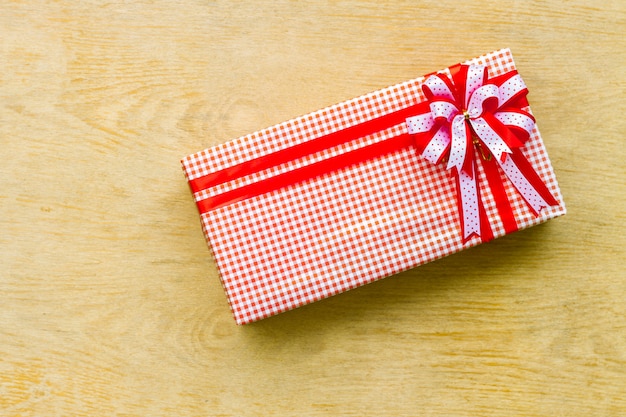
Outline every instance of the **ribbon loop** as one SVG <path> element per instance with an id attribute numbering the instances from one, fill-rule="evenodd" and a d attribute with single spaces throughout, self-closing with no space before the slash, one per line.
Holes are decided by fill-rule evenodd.
<path id="1" fill-rule="evenodd" d="M 467 79 L 465 80 L 460 79 L 459 82 L 465 86 L 465 96 L 463 97 L 463 101 L 469 108 L 470 98 L 474 95 L 475 91 L 483 86 L 487 78 L 488 73 L 487 71 L 487 67 L 482 65 L 472 65 L 467 67 Z"/>
<path id="2" fill-rule="evenodd" d="M 419 115 L 410 117 L 406 119 L 408 132 L 412 134 L 422 133 L 430 131 L 433 126 L 434 126 L 435 122 L 431 113 L 424 113 Z"/>
<path id="3" fill-rule="evenodd" d="M 499 97 L 499 92 L 498 87 L 492 84 L 488 84 L 480 87 L 475 90 L 471 97 L 467 107 L 471 118 L 478 118 L 485 112 L 493 113 L 498 107 Z"/>
<path id="4" fill-rule="evenodd" d="M 515 73 L 506 79 L 499 87 L 500 98 L 499 107 L 501 108 L 505 107 L 518 99 L 526 96 L 528 92 L 527 88 L 523 80 L 519 74 Z"/>
<path id="5" fill-rule="evenodd" d="M 447 122 L 450 123 L 455 116 L 460 113 L 459 108 L 452 102 L 444 100 L 439 100 L 430 102 L 429 104 L 433 118 L 437 121 Z"/>
<path id="6" fill-rule="evenodd" d="M 437 74 L 429 77 L 424 83 L 422 87 L 424 93 L 429 99 L 433 97 L 437 97 L 442 98 L 448 100 L 456 100 L 453 93 L 448 78 L 444 79 L 441 75 Z"/>
<path id="7" fill-rule="evenodd" d="M 449 148 L 451 141 L 451 137 L 448 130 L 443 125 L 432 138 L 424 149 L 422 155 L 429 161 L 434 164 L 439 163 L 445 156 Z"/>

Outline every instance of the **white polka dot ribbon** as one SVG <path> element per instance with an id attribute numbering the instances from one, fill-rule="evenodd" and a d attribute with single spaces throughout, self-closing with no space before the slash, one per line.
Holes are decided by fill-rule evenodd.
<path id="1" fill-rule="evenodd" d="M 552 205 L 553 197 L 538 189 L 536 175 L 526 175 L 528 166 L 520 168 L 511 156 L 527 140 L 535 126 L 534 117 L 521 108 L 520 102 L 525 102 L 527 87 L 515 70 L 496 80 L 488 80 L 488 68 L 481 65 L 461 65 L 451 70 L 452 78 L 444 74 L 431 75 L 421 86 L 428 100 L 430 111 L 406 119 L 409 133 L 414 134 L 421 143 L 422 156 L 434 164 L 447 161 L 446 168 L 458 175 L 457 191 L 460 204 L 463 239 L 468 240 L 475 235 L 481 237 L 481 231 L 479 199 L 475 163 L 475 147 L 485 159 L 494 158 L 508 178 L 536 214 L 543 208 Z"/>

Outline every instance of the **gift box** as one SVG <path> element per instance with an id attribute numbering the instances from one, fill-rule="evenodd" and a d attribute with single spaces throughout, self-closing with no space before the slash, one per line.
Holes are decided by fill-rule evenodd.
<path id="1" fill-rule="evenodd" d="M 354 288 L 564 214 L 565 208 L 553 170 L 526 98 L 528 90 L 518 74 L 510 51 L 506 48 L 439 71 L 349 100 L 190 155 L 181 161 L 199 211 L 203 230 L 214 257 L 236 323 L 246 324 Z"/>

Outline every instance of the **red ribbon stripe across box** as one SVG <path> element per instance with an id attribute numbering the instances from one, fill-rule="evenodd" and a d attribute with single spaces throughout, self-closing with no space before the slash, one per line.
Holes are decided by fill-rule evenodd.
<path id="1" fill-rule="evenodd" d="M 528 227 L 565 213 L 560 191 L 526 98 L 528 90 L 516 70 L 508 48 L 449 68 L 445 70 L 350 100 L 251 134 L 186 157 L 182 162 L 201 215 L 203 230 L 214 255 L 235 319 L 241 325 L 371 282 L 517 230 Z"/>

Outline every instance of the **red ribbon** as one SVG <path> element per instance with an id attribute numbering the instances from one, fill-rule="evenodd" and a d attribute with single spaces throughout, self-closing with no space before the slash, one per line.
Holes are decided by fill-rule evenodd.
<path id="1" fill-rule="evenodd" d="M 422 85 L 429 108 L 407 119 L 408 131 L 415 135 L 418 149 L 425 158 L 436 164 L 445 161 L 456 181 L 463 241 L 478 235 L 483 241 L 490 240 L 493 236 L 480 196 L 477 163 L 481 159 L 485 174 L 503 224 L 507 233 L 517 230 L 517 224 L 500 175 L 501 170 L 537 216 L 544 207 L 559 204 L 534 170 L 521 151 L 534 129 L 536 119 L 524 109 L 529 105 L 526 98 L 528 91 L 517 71 L 511 71 L 501 76 L 489 79 L 487 67 L 478 65 L 458 65 L 450 68 L 451 77 L 441 73 L 430 76 Z"/>
<path id="2" fill-rule="evenodd" d="M 529 184 L 532 192 L 520 192 L 536 215 L 544 206 L 558 204 L 538 175 L 519 150 L 528 139 L 534 125 L 534 118 L 521 108 L 528 106 L 526 99 L 527 88 L 511 88 L 522 80 L 515 70 L 496 78 L 488 79 L 486 67 L 459 65 L 450 68 L 452 79 L 439 73 L 428 78 L 422 87 L 427 97 L 426 101 L 273 153 L 249 160 L 189 181 L 191 188 L 194 193 L 379 132 L 406 122 L 409 132 L 333 157 L 197 201 L 198 208 L 201 214 L 356 164 L 413 146 L 427 159 L 436 164 L 446 160 L 456 182 L 461 226 L 464 242 L 477 234 L 484 242 L 494 237 L 478 191 L 478 179 L 476 167 L 477 154 L 483 155 L 482 164 L 499 213 L 507 232 L 517 230 L 517 225 L 500 176 L 500 169 L 508 176 L 520 175 L 525 186 Z M 468 217 L 466 208 L 473 206 L 463 199 L 462 190 L 475 186 L 475 212 Z M 419 122 L 427 123 L 421 126 L 415 126 Z"/>

